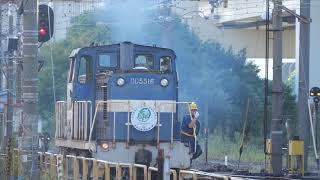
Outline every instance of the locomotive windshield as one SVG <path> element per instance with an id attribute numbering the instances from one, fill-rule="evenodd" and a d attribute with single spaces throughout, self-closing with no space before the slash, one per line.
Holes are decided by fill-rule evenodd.
<path id="1" fill-rule="evenodd" d="M 159 59 L 155 59 L 153 55 L 147 54 L 138 54 L 140 55 L 136 55 L 134 61 L 134 69 L 135 69 L 154 70 L 159 71 L 162 73 L 171 73 L 172 71 L 172 58 L 169 56 L 164 56 Z M 155 64 L 159 64 L 159 66 L 155 67 Z"/>
<path id="2" fill-rule="evenodd" d="M 154 59 L 153 55 L 147 54 L 140 54 L 135 56 L 134 68 L 137 69 L 141 68 L 146 69 L 153 69 L 154 63 Z"/>
<path id="3" fill-rule="evenodd" d="M 111 71 L 116 72 L 149 72 L 165 74 L 171 74 L 176 72 L 174 63 L 175 57 L 171 50 L 154 47 L 138 46 L 139 45 L 133 46 L 124 47 L 121 52 L 121 48 L 118 44 L 110 46 L 90 47 L 78 49 L 75 49 L 70 56 L 71 60 L 70 67 L 69 79 L 69 83 L 76 81 L 82 84 L 86 83 L 93 79 L 93 76 L 102 72 L 107 72 Z"/>
<path id="4" fill-rule="evenodd" d="M 99 67 L 106 68 L 113 68 L 117 67 L 118 63 L 117 65 L 117 54 L 115 53 L 101 53 L 103 54 L 99 54 L 98 58 L 99 62 Z"/>

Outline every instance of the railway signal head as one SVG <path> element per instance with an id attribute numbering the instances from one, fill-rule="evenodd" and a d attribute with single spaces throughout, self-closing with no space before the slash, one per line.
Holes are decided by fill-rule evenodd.
<path id="1" fill-rule="evenodd" d="M 53 37 L 54 25 L 54 13 L 51 7 L 48 6 L 44 4 L 40 4 L 42 5 L 39 5 L 38 22 L 38 42 L 46 42 L 51 39 L 52 35 Z"/>
<path id="2" fill-rule="evenodd" d="M 318 87 L 312 87 L 310 91 L 310 96 L 313 97 L 320 97 L 320 88 Z"/>
<path id="3" fill-rule="evenodd" d="M 310 91 L 310 96 L 313 97 L 314 97 L 314 103 L 318 104 L 320 101 L 320 88 L 318 87 L 312 87 Z"/>

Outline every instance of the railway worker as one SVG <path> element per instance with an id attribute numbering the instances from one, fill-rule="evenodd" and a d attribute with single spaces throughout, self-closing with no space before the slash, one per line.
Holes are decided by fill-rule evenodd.
<path id="1" fill-rule="evenodd" d="M 196 103 L 193 102 L 189 104 L 189 114 L 186 115 L 183 119 L 183 121 L 181 127 L 181 142 L 185 143 L 186 146 L 188 146 L 192 155 L 192 156 L 191 160 L 195 159 L 198 157 L 202 154 L 202 150 L 200 145 L 198 144 L 197 137 L 200 127 L 200 123 L 198 119 L 199 117 L 198 109 Z"/>

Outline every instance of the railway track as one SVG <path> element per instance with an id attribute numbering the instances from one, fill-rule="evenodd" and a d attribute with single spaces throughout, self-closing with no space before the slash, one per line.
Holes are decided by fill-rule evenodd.
<path id="1" fill-rule="evenodd" d="M 215 173 L 202 171 L 196 169 L 192 169 L 189 171 L 192 171 L 198 175 L 197 179 L 207 179 L 207 177 L 215 177 L 223 179 L 234 180 L 246 179 L 255 180 L 263 179 L 274 180 L 289 180 L 298 179 L 315 180 L 319 180 L 320 178 L 320 176 L 319 176 L 315 174 L 310 174 L 306 176 L 301 177 L 297 176 L 284 176 L 280 177 L 263 174 L 256 173 L 248 175 L 249 174 L 244 175 L 238 174 L 231 172 L 213 172 Z"/>
<path id="2" fill-rule="evenodd" d="M 92 158 L 69 155 L 64 156 L 60 154 L 46 153 L 39 152 L 39 165 L 41 179 L 47 179 L 54 180 L 58 179 L 87 180 L 127 180 L 153 180 L 157 178 L 158 169 L 154 167 L 149 167 L 145 165 L 138 164 L 120 163 L 109 162 Z M 272 180 L 275 179 L 283 180 L 290 179 L 320 179 L 320 176 L 309 176 L 297 178 L 289 177 L 276 177 L 268 175 L 258 174 L 247 174 L 245 175 L 233 174 L 233 172 L 208 172 L 195 169 L 183 170 L 178 170 L 170 169 L 170 180 L 234 180 L 251 179 L 249 180 L 268 179 Z M 21 159 L 22 154 L 19 150 L 15 149 L 12 154 L 13 158 L 17 160 L 11 170 L 11 177 L 22 177 L 21 167 L 22 163 Z"/>

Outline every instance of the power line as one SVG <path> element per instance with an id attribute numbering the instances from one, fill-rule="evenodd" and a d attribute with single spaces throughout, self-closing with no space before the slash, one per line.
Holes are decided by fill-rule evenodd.
<path id="1" fill-rule="evenodd" d="M 52 82 L 53 91 L 54 101 L 53 101 L 55 105 L 56 100 L 56 96 L 55 81 L 54 66 L 53 54 L 52 39 L 49 43 L 50 48 L 50 52 L 51 66 Z M 50 12 L 49 6 L 47 6 L 48 8 L 49 26 L 51 26 L 51 17 L 50 14 L 49 16 Z M 52 27 L 49 27 L 49 33 L 50 39 L 52 38 L 51 35 L 51 30 L 53 30 Z"/>

